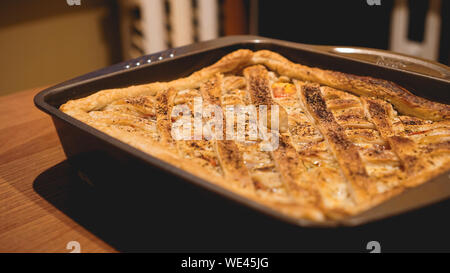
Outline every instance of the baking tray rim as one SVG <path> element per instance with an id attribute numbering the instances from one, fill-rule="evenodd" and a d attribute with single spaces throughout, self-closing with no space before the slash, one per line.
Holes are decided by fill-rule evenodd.
<path id="1" fill-rule="evenodd" d="M 130 155 L 167 173 L 186 180 L 195 185 L 236 202 L 242 206 L 249 207 L 259 212 L 291 224 L 303 227 L 326 227 L 349 226 L 357 226 L 417 209 L 416 207 L 391 214 L 383 215 L 367 220 L 362 219 L 366 213 L 376 209 L 381 205 L 407 193 L 411 190 L 415 190 L 441 177 L 450 178 L 450 170 L 416 187 L 408 189 L 396 196 L 362 213 L 339 220 L 327 220 L 319 222 L 291 217 L 269 207 L 231 191 L 216 184 L 203 179 L 140 150 L 76 119 L 60 110 L 46 101 L 46 97 L 73 87 L 116 75 L 125 72 L 124 67 L 146 58 L 153 58 L 170 54 L 174 52 L 180 53 L 173 57 L 134 67 L 126 68 L 126 71 L 131 71 L 181 58 L 224 47 L 242 44 L 249 44 L 268 43 L 334 57 L 375 65 L 373 63 L 344 56 L 339 56 L 319 49 L 312 45 L 297 43 L 250 35 L 238 35 L 225 37 L 167 50 L 143 56 L 88 73 L 48 88 L 35 95 L 34 103 L 37 108 L 55 118 L 67 123 L 98 139 L 107 143 Z M 389 67 L 379 66 L 386 69 L 395 70 L 448 83 L 450 82 L 439 78 L 410 71 Z M 443 200 L 433 200 L 430 204 L 438 202 Z"/>

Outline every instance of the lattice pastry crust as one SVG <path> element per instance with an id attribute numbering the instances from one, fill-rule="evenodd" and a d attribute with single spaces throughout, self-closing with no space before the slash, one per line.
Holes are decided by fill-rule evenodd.
<path id="1" fill-rule="evenodd" d="M 276 53 L 265 50 L 254 52 L 247 50 L 238 50 L 225 56 L 215 64 L 200 70 L 187 77 L 168 82 L 158 82 L 118 89 L 103 90 L 81 99 L 69 101 L 60 107 L 62 111 L 87 124 L 147 153 L 195 175 L 292 217 L 317 221 L 341 218 L 358 213 L 376 205 L 410 187 L 416 186 L 445 171 L 450 169 L 450 106 L 430 101 L 416 96 L 396 84 L 383 80 L 308 67 L 293 63 Z M 174 140 L 171 135 L 172 118 L 170 113 L 175 105 L 185 104 L 192 108 L 195 97 L 201 97 L 204 104 L 214 104 L 224 109 L 230 105 L 278 105 L 280 110 L 279 148 L 272 151 L 261 151 L 259 141 L 236 140 Z"/>

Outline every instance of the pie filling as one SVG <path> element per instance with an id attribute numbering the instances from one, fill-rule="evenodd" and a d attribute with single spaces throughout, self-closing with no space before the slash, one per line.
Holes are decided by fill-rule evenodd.
<path id="1" fill-rule="evenodd" d="M 450 106 L 420 98 L 392 82 L 309 67 L 294 63 L 271 51 L 238 50 L 224 57 L 216 63 L 187 77 L 168 82 L 158 82 L 118 89 L 103 90 L 85 98 L 69 101 L 59 108 L 64 112 L 128 144 L 195 175 L 292 217 L 317 221 L 336 220 L 362 212 L 386 200 L 410 187 L 414 187 L 450 169 Z M 230 109 L 252 109 L 256 122 L 249 118 L 239 121 Z M 193 138 L 185 139 L 174 137 L 174 123 L 179 125 Z M 263 107 L 267 107 L 266 128 L 259 121 Z M 276 138 L 277 144 L 275 149 L 264 149 L 265 145 Z M 274 114 L 279 122 L 275 129 L 273 121 Z M 198 109 L 212 109 L 208 115 Z M 222 137 L 211 137 L 211 131 L 217 133 Z M 278 110 L 277 115 L 269 110 Z"/>

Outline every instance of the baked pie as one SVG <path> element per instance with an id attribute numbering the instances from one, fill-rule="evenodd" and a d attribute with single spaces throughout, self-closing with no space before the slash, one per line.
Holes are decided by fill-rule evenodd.
<path id="1" fill-rule="evenodd" d="M 389 81 L 314 68 L 292 62 L 278 54 L 267 50 L 253 51 L 242 49 L 228 54 L 214 64 L 198 71 L 187 77 L 167 82 L 157 82 L 124 88 L 103 90 L 84 98 L 69 101 L 60 107 L 63 112 L 111 136 L 203 179 L 292 217 L 315 221 L 336 220 L 362 212 L 400 193 L 410 187 L 414 187 L 450 169 L 450 106 L 426 100 Z M 279 123 L 276 129 L 268 120 L 266 134 L 270 139 L 277 138 L 279 144 L 273 149 L 261 149 L 267 138 L 250 138 L 251 128 L 262 127 L 261 123 L 251 123 L 250 119 L 244 121 L 244 136 L 240 138 L 233 135 L 221 138 L 215 137 L 208 139 L 195 133 L 192 139 L 174 138 L 173 125 L 183 117 L 172 113 L 179 106 L 184 106 L 190 120 L 205 126 L 209 119 L 194 109 L 199 104 L 204 108 L 212 105 L 224 112 L 232 106 L 253 106 L 257 109 L 277 107 Z M 224 121 L 217 129 L 225 134 L 228 129 L 237 129 L 236 121 L 229 122 L 226 113 L 215 117 Z M 186 129 L 190 132 L 195 131 L 195 125 Z"/>

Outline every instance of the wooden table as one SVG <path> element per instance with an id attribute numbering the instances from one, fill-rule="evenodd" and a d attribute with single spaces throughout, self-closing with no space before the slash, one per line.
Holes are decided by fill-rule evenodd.
<path id="1" fill-rule="evenodd" d="M 33 96 L 41 90 L 35 89 L 0 98 L 0 252 L 71 252 L 65 248 L 70 241 L 78 241 L 82 252 L 152 251 L 227 250 L 249 251 L 254 249 L 304 251 L 318 250 L 339 251 L 366 251 L 366 242 L 373 240 L 381 242 L 383 251 L 423 250 L 448 251 L 450 240 L 448 233 L 450 226 L 447 215 L 450 208 L 450 200 L 412 212 L 356 228 L 326 229 L 303 229 L 261 216 L 250 210 L 237 209 L 231 204 L 212 206 L 217 197 L 207 194 L 190 197 L 194 192 L 186 192 L 188 186 L 177 192 L 172 192 L 178 202 L 166 202 L 167 192 L 154 194 L 147 201 L 137 197 L 134 203 L 134 194 L 123 193 L 130 198 L 121 197 L 123 192 L 102 194 L 93 187 L 88 187 L 67 162 L 50 117 L 38 110 L 33 104 Z M 161 178 L 152 173 L 146 182 L 166 181 L 171 178 Z M 158 205 L 164 203 L 164 210 Z"/>
<path id="2" fill-rule="evenodd" d="M 0 97 L 0 252 L 71 252 L 65 248 L 70 241 L 80 242 L 81 252 L 111 252 L 115 250 L 69 217 L 63 212 L 65 207 L 72 206 L 70 196 L 74 177 L 76 173 L 65 161 L 65 156 L 50 117 L 37 109 L 33 103 L 33 97 L 42 89 L 35 89 Z M 57 208 L 48 199 L 58 203 Z"/>

